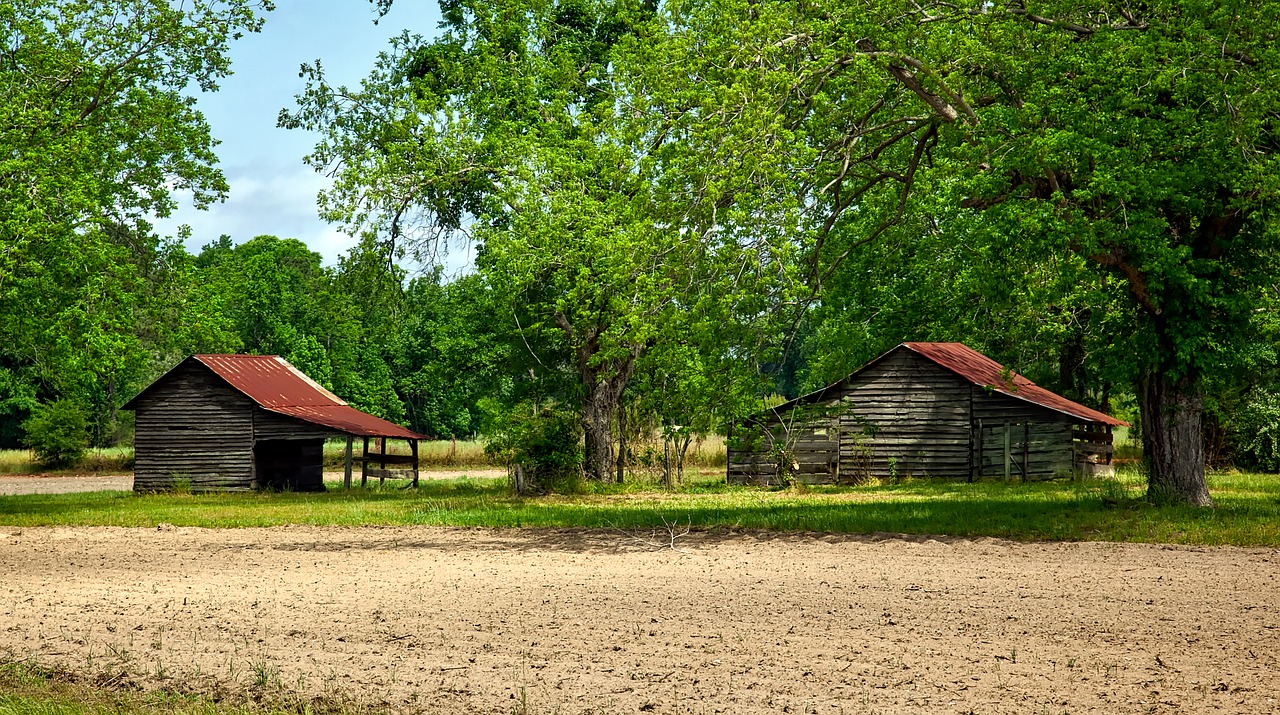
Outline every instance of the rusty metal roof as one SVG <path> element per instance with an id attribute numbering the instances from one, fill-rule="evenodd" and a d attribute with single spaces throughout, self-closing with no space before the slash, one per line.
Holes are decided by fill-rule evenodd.
<path id="1" fill-rule="evenodd" d="M 1112 426 L 1130 426 L 1125 422 L 1079 404 L 1039 386 L 1017 373 L 1007 372 L 1002 365 L 961 343 L 906 342 L 875 358 L 843 380 L 789 401 L 765 412 L 774 414 L 800 403 L 820 401 L 833 391 L 840 389 L 848 380 L 901 349 L 911 350 L 971 383 L 1087 422 Z"/>
<path id="2" fill-rule="evenodd" d="M 1127 423 L 1082 405 L 1041 387 L 1020 375 L 1006 370 L 1002 365 L 961 343 L 907 342 L 900 345 L 955 373 L 973 384 L 1086 421 L 1113 426 L 1127 426 Z"/>
<path id="3" fill-rule="evenodd" d="M 317 383 L 279 356 L 223 355 L 193 355 L 193 359 L 206 366 L 230 385 L 267 410 L 356 436 L 385 437 L 407 439 L 426 439 L 426 437 L 393 423 L 357 410 Z"/>

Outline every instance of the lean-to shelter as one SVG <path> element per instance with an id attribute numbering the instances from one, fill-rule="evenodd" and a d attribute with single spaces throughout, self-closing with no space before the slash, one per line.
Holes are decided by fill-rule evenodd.
<path id="1" fill-rule="evenodd" d="M 861 482 L 871 478 L 889 479 L 905 476 L 924 476 L 970 480 L 986 476 L 1039 480 L 1074 473 L 1100 474 L 1112 470 L 1113 428 L 1127 424 L 1043 388 L 961 343 L 907 342 L 892 349 L 840 381 L 754 416 L 734 430 L 729 438 L 727 478 L 730 483 L 778 483 L 790 478 L 809 483 Z"/>
<path id="2" fill-rule="evenodd" d="M 134 491 L 164 491 L 182 485 L 198 491 L 229 491 L 270 488 L 304 491 L 323 490 L 322 451 L 325 439 L 346 436 L 345 483 L 350 484 L 353 461 L 360 463 L 362 478 L 394 476 L 386 465 L 404 465 L 417 483 L 417 445 L 425 436 L 352 407 L 280 357 L 249 355 L 194 355 L 183 360 L 124 405 L 123 409 L 136 411 Z M 387 439 L 407 440 L 412 455 L 388 454 Z M 363 454 L 353 455 L 353 439 L 362 438 Z M 369 452 L 370 439 L 378 440 L 379 453 Z"/>

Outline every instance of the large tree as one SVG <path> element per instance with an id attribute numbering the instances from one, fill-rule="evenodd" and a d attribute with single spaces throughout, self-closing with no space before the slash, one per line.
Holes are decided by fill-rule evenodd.
<path id="1" fill-rule="evenodd" d="M 1141 410 L 1151 496 L 1209 506 L 1202 449 L 1202 393 L 1207 375 L 1225 369 L 1256 339 L 1251 315 L 1276 266 L 1277 133 L 1278 7 L 1269 3 L 975 2 L 924 4 L 892 1 L 794 3 L 745 1 L 672 5 L 671 25 L 681 27 L 663 50 L 692 77 L 735 88 L 735 92 L 706 92 L 703 115 L 739 139 L 734 151 L 785 167 L 797 177 L 776 200 L 798 202 L 808 218 L 796 227 L 806 237 L 814 299 L 850 256 L 897 232 L 900 237 L 929 208 L 917 193 L 926 177 L 934 199 L 946 199 L 949 209 L 929 218 L 950 221 L 939 230 L 980 251 L 1014 249 L 1048 268 L 1087 269 L 1096 288 L 1090 307 L 1111 330 L 1109 354 L 1133 383 Z M 758 132 L 760 114 L 772 112 L 786 134 Z"/>
<path id="2" fill-rule="evenodd" d="M 158 282 L 177 274 L 164 262 L 174 249 L 156 238 L 147 219 L 171 212 L 175 190 L 188 190 L 201 207 L 225 193 L 227 186 L 215 165 L 214 140 L 188 89 L 212 91 L 229 71 L 228 43 L 242 32 L 258 30 L 267 1 L 231 0 L 183 5 L 146 0 L 105 3 L 82 0 L 17 0 L 0 5 L 0 240 L 0 321 L 6 332 L 0 363 L 35 377 L 44 396 L 61 393 L 114 410 L 148 366 L 145 343 L 155 337 L 169 307 L 156 297 L 168 290 Z"/>
<path id="3" fill-rule="evenodd" d="M 353 231 L 370 231 L 427 259 L 451 235 L 462 234 L 480 245 L 477 263 L 491 287 L 503 296 L 525 346 L 550 345 L 550 351 L 531 354 L 540 370 L 567 371 L 577 377 L 574 399 L 585 436 L 587 473 L 604 480 L 614 473 L 612 422 L 639 359 L 660 339 L 676 315 L 750 317 L 760 314 L 751 285 L 761 277 L 785 271 L 785 262 L 771 260 L 768 242 L 713 231 L 715 220 L 694 213 L 678 199 L 690 190 L 724 195 L 723 188 L 702 186 L 692 163 L 682 160 L 680 116 L 654 119 L 633 89 L 655 26 L 655 8 L 643 2 L 572 0 L 548 2 L 444 2 L 441 36 L 430 42 L 404 34 L 357 90 L 329 85 L 318 64 L 303 68 L 309 83 L 296 111 L 281 114 L 283 125 L 321 130 L 326 137 L 308 160 L 335 175 L 335 187 L 322 198 L 322 213 Z"/>

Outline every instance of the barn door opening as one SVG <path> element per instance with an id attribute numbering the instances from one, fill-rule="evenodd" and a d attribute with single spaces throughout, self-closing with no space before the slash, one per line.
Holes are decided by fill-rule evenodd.
<path id="1" fill-rule="evenodd" d="M 295 491 L 323 491 L 322 460 L 323 440 L 261 440 L 255 443 L 254 450 L 255 472 L 257 476 L 257 483 L 260 488 Z"/>

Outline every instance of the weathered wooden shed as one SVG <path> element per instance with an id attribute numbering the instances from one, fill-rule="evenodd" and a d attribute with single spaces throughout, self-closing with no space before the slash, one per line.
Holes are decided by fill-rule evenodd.
<path id="1" fill-rule="evenodd" d="M 971 480 L 985 476 L 1039 480 L 1072 473 L 1102 473 L 1111 469 L 1112 428 L 1126 423 L 1038 386 L 963 344 L 911 342 L 899 345 L 837 383 L 757 415 L 729 436 L 727 478 L 730 483 L 779 483 L 781 474 L 809 483 L 860 482 L 873 477 L 924 476 Z"/>
<path id="2" fill-rule="evenodd" d="M 417 441 L 426 437 L 350 406 L 278 356 L 226 355 L 194 355 L 182 361 L 122 407 L 136 412 L 134 491 L 162 491 L 183 483 L 196 491 L 230 491 L 263 488 L 284 488 L 301 491 L 323 490 L 322 450 L 325 439 L 346 436 L 346 484 L 350 485 L 353 461 L 360 463 L 362 478 L 392 476 L 387 464 L 407 465 L 416 486 L 417 478 Z M 386 439 L 408 440 L 413 455 L 387 454 Z M 363 454 L 353 455 L 353 439 L 362 438 Z M 381 448 L 376 453 L 369 450 L 371 438 Z"/>

